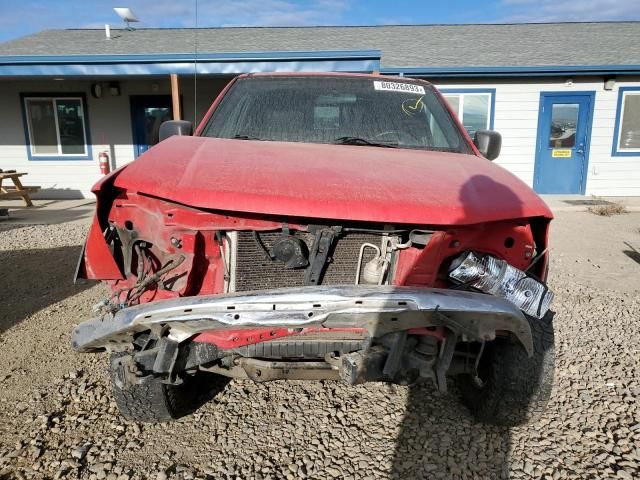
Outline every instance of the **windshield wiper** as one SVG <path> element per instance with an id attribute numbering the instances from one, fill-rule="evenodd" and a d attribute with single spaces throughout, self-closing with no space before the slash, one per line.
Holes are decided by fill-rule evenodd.
<path id="1" fill-rule="evenodd" d="M 233 139 L 246 140 L 263 140 L 261 138 L 244 134 L 237 134 L 232 137 Z"/>
<path id="2" fill-rule="evenodd" d="M 362 138 L 350 136 L 344 136 L 335 139 L 333 143 L 343 145 L 350 145 L 373 146 L 379 147 L 396 148 L 398 143 L 386 143 L 372 142 L 368 140 Z"/>

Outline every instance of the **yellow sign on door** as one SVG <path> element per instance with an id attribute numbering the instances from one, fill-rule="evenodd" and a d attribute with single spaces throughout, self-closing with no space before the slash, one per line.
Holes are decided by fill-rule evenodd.
<path id="1" fill-rule="evenodd" d="M 572 150 L 570 149 L 552 149 L 552 157 L 557 158 L 571 158 L 572 154 Z"/>

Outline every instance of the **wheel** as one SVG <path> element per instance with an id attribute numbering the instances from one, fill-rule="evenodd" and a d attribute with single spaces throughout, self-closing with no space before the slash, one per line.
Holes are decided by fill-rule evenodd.
<path id="1" fill-rule="evenodd" d="M 109 364 L 114 398 L 122 415 L 129 419 L 141 422 L 157 423 L 170 421 L 193 412 L 202 403 L 198 403 L 201 399 L 193 377 L 188 377 L 182 385 L 170 385 L 162 383 L 160 379 L 151 375 L 135 379 L 124 373 L 127 366 L 129 354 L 118 352 L 111 355 Z"/>
<path id="2" fill-rule="evenodd" d="M 546 408 L 551 393 L 554 373 L 554 333 L 551 313 L 542 319 L 528 318 L 532 333 L 534 353 L 530 359 L 523 347 L 516 339 L 494 341 L 487 343 L 478 367 L 478 379 L 468 375 L 463 375 L 458 378 L 457 383 L 464 403 L 478 421 L 490 424 L 504 426 L 513 426 L 537 421 Z"/>

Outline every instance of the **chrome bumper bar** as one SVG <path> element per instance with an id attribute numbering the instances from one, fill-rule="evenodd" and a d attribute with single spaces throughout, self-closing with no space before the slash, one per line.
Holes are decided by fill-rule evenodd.
<path id="1" fill-rule="evenodd" d="M 346 286 L 288 288 L 235 294 L 189 297 L 154 302 L 124 309 L 114 314 L 86 321 L 77 326 L 72 335 L 72 347 L 79 351 L 88 352 L 130 344 L 135 333 L 149 330 L 168 335 L 177 341 L 183 341 L 199 333 L 210 330 L 248 328 L 293 328 L 316 327 L 333 328 L 356 327 L 365 328 L 372 338 L 411 328 L 445 326 L 464 339 L 481 341 L 495 339 L 495 331 L 510 331 L 519 339 L 529 354 L 533 353 L 530 325 L 521 311 L 508 301 L 485 294 L 452 290 L 408 287 L 352 285 Z"/>

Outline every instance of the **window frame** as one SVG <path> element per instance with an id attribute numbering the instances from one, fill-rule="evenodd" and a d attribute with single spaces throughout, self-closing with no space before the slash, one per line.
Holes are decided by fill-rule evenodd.
<path id="1" fill-rule="evenodd" d="M 640 87 L 634 86 L 630 86 L 628 87 L 620 87 L 618 90 L 618 95 L 615 120 L 613 137 L 612 152 L 612 156 L 616 157 L 625 156 L 640 156 L 640 148 L 631 151 L 619 148 L 621 128 L 623 119 L 623 103 L 626 92 L 636 92 L 640 96 Z"/>
<path id="2" fill-rule="evenodd" d="M 441 93 L 444 99 L 451 108 L 446 98 L 446 95 L 453 95 L 457 94 L 461 96 L 467 94 L 487 94 L 490 96 L 489 103 L 489 115 L 488 122 L 489 124 L 487 128 L 490 130 L 494 130 L 495 104 L 496 92 L 496 88 L 440 88 L 436 86 L 437 90 Z M 460 123 L 465 131 L 466 133 L 463 122 L 463 118 L 456 112 L 454 112 L 459 119 Z M 464 106 L 463 108 L 463 114 L 464 112 Z"/>
<path id="3" fill-rule="evenodd" d="M 25 144 L 29 161 L 82 161 L 93 160 L 92 143 L 91 144 L 89 117 L 87 101 L 85 93 L 79 92 L 40 92 L 26 93 L 20 93 L 20 98 L 23 120 L 23 125 L 25 137 Z M 32 151 L 31 132 L 31 128 L 28 116 L 27 101 L 33 99 L 38 100 L 44 100 L 48 99 L 52 101 L 54 105 L 54 117 L 56 125 L 56 133 L 58 141 L 58 154 L 36 154 Z M 83 131 L 84 135 L 84 140 L 85 152 L 81 154 L 67 154 L 61 153 L 61 149 L 60 134 L 58 126 L 58 115 L 56 103 L 57 100 L 79 100 L 82 107 L 84 127 Z"/>

